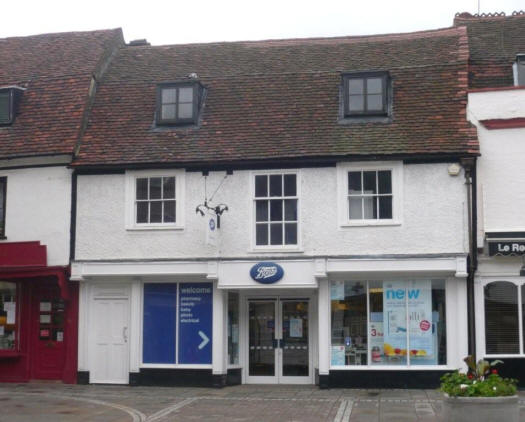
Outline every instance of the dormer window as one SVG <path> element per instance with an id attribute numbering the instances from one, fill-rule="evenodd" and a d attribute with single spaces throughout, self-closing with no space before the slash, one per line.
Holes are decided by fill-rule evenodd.
<path id="1" fill-rule="evenodd" d="M 516 56 L 515 69 L 515 85 L 520 86 L 525 86 L 525 54 L 519 54 Z"/>
<path id="2" fill-rule="evenodd" d="M 197 82 L 183 82 L 179 83 L 159 84 L 157 91 L 157 112 L 156 123 L 159 125 L 185 125 L 197 123 L 202 86 Z"/>
<path id="3" fill-rule="evenodd" d="M 343 74 L 343 85 L 344 117 L 382 116 L 388 115 L 388 86 L 389 80 L 387 72 L 369 72 L 365 73 L 361 73 Z"/>
<path id="4" fill-rule="evenodd" d="M 23 92 L 23 88 L 14 86 L 8 87 L 0 88 L 0 125 L 10 125 L 14 122 L 18 107 L 19 101 Z"/>

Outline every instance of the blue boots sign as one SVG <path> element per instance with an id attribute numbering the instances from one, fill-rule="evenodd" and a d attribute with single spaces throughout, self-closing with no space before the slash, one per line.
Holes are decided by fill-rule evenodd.
<path id="1" fill-rule="evenodd" d="M 250 273 L 251 278 L 257 282 L 264 284 L 272 284 L 278 282 L 284 275 L 284 271 L 282 267 L 278 264 L 271 262 L 261 262 L 256 264 L 251 268 Z"/>

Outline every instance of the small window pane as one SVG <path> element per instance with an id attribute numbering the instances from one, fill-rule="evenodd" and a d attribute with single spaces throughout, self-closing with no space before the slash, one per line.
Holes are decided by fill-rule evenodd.
<path id="1" fill-rule="evenodd" d="M 294 174 L 288 174 L 284 175 L 284 196 L 296 196 L 296 175 Z"/>
<path id="2" fill-rule="evenodd" d="M 368 79 L 367 80 L 367 94 L 382 94 L 382 78 L 370 78 Z"/>
<path id="3" fill-rule="evenodd" d="M 192 103 L 193 101 L 193 87 L 181 87 L 183 88 L 179 88 L 179 103 L 188 103 L 188 102 Z"/>
<path id="4" fill-rule="evenodd" d="M 297 243 L 297 224 L 295 223 L 286 223 L 285 226 L 285 244 L 290 245 L 298 244 Z"/>
<path id="5" fill-rule="evenodd" d="M 256 221 L 259 222 L 263 222 L 268 221 L 268 201 L 264 200 L 258 200 L 260 201 L 256 201 Z"/>
<path id="6" fill-rule="evenodd" d="M 191 119 L 193 116 L 193 104 L 191 103 L 179 103 L 178 110 L 178 118 L 181 119 Z"/>
<path id="7" fill-rule="evenodd" d="M 382 95 L 379 95 L 376 94 L 372 95 L 368 95 L 367 98 L 367 110 L 372 111 L 379 111 L 383 110 L 383 99 Z"/>
<path id="8" fill-rule="evenodd" d="M 176 201 L 164 201 L 164 222 L 167 223 L 174 223 L 176 220 Z"/>
<path id="9" fill-rule="evenodd" d="M 151 178 L 149 179 L 150 183 L 150 199 L 160 199 L 161 197 L 161 190 L 162 178 L 158 177 L 154 177 L 156 178 Z"/>
<path id="10" fill-rule="evenodd" d="M 296 199 L 292 199 L 290 200 L 286 200 L 284 201 L 285 205 L 285 220 L 288 221 L 297 221 L 297 201 Z"/>
<path id="11" fill-rule="evenodd" d="M 259 175 L 261 176 L 255 176 L 255 196 L 258 197 L 267 197 L 268 195 L 268 176 L 264 175 Z"/>
<path id="12" fill-rule="evenodd" d="M 177 106 L 169 104 L 171 105 L 162 105 L 161 110 L 161 116 L 163 120 L 171 120 L 175 119 L 175 113 L 176 107 Z"/>
<path id="13" fill-rule="evenodd" d="M 376 219 L 377 217 L 377 197 L 365 197 L 363 198 L 364 204 L 364 219 Z"/>
<path id="14" fill-rule="evenodd" d="M 378 177 L 379 193 L 382 194 L 387 194 L 392 193 L 391 172 L 392 171 L 378 171 Z"/>
<path id="15" fill-rule="evenodd" d="M 362 193 L 361 186 L 361 173 L 360 171 L 358 172 L 349 172 L 348 175 L 348 186 L 349 194 L 358 194 Z"/>
<path id="16" fill-rule="evenodd" d="M 270 239 L 271 245 L 282 245 L 283 243 L 283 224 L 281 223 L 274 223 L 270 224 Z"/>
<path id="17" fill-rule="evenodd" d="M 349 219 L 361 219 L 363 218 L 362 209 L 362 200 L 364 199 L 360 198 L 350 197 L 349 200 Z"/>
<path id="18" fill-rule="evenodd" d="M 148 217 L 149 203 L 147 202 L 138 202 L 137 205 L 137 223 L 148 223 Z"/>
<path id="19" fill-rule="evenodd" d="M 270 175 L 270 196 L 282 196 L 282 175 Z"/>
<path id="20" fill-rule="evenodd" d="M 141 200 L 149 199 L 148 198 L 148 179 L 146 178 L 138 178 L 140 179 L 136 179 L 136 199 Z"/>
<path id="21" fill-rule="evenodd" d="M 270 220 L 273 221 L 282 221 L 283 219 L 283 201 L 281 200 L 271 200 L 270 203 Z"/>
<path id="22" fill-rule="evenodd" d="M 167 178 L 163 178 L 163 198 L 166 199 L 170 199 L 175 198 L 175 178 L 173 177 L 165 177 Z"/>
<path id="23" fill-rule="evenodd" d="M 349 79 L 348 82 L 348 92 L 350 95 L 355 94 L 363 94 L 364 92 L 364 86 L 363 79 Z"/>
<path id="24" fill-rule="evenodd" d="M 172 104 L 176 103 L 176 88 L 165 88 L 163 89 L 162 90 L 162 103 L 165 104 Z"/>
<path id="25" fill-rule="evenodd" d="M 364 171 L 363 173 L 363 177 L 364 193 L 369 194 L 375 194 L 377 193 L 376 188 L 376 171 Z"/>
<path id="26" fill-rule="evenodd" d="M 162 221 L 162 201 L 154 201 L 150 202 L 150 223 L 161 223 Z"/>
<path id="27" fill-rule="evenodd" d="M 351 95 L 350 97 L 349 95 L 349 110 L 352 111 L 363 111 L 364 109 L 364 96 L 355 95 Z"/>
<path id="28" fill-rule="evenodd" d="M 382 219 L 392 219 L 392 197 L 390 196 L 382 196 L 384 197 L 379 197 L 379 218 Z"/>
<path id="29" fill-rule="evenodd" d="M 266 224 L 257 224 L 256 227 L 256 245 L 268 245 L 268 225 Z"/>

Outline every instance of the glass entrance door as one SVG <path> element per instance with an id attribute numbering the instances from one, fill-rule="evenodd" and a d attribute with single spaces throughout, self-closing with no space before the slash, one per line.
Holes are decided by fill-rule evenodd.
<path id="1" fill-rule="evenodd" d="M 269 383 L 308 384 L 312 382 L 311 371 L 311 361 L 309 330 L 309 301 L 305 299 L 273 299 L 248 300 L 248 366 L 247 383 Z"/>

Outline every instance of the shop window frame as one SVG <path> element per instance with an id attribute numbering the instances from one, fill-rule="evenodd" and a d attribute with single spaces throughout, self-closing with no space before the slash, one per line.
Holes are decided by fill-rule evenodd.
<path id="1" fill-rule="evenodd" d="M 475 292 L 475 310 L 477 322 L 476 324 L 477 354 L 481 357 L 485 357 L 490 359 L 495 358 L 525 358 L 525 341 L 524 336 L 525 324 L 523 320 L 525 313 L 523 309 L 522 289 L 525 289 L 525 280 L 523 277 L 505 276 L 499 277 L 481 277 L 474 286 L 478 289 Z M 509 282 L 517 287 L 518 326 L 519 353 L 505 353 L 491 354 L 487 353 L 485 327 L 486 327 L 485 310 L 485 299 L 484 290 L 486 286 L 495 282 Z"/>
<path id="2" fill-rule="evenodd" d="M 453 349 L 451 340 L 453 329 L 451 326 L 453 320 L 452 316 L 453 308 L 451 286 L 447 277 L 431 276 L 415 277 L 403 277 L 392 279 L 370 278 L 365 279 L 343 278 L 330 278 L 328 281 L 328 304 L 329 316 L 328 321 L 329 333 L 328 337 L 329 347 L 328 357 L 330 370 L 369 370 L 373 371 L 390 370 L 398 370 L 402 371 L 407 370 L 413 371 L 442 370 L 454 369 L 455 356 L 450 355 Z M 370 295 L 368 285 L 369 282 L 377 281 L 384 283 L 391 281 L 416 281 L 420 280 L 443 280 L 445 285 L 445 314 L 446 324 L 445 328 L 446 342 L 446 364 L 426 365 L 411 365 L 408 357 L 407 363 L 402 365 L 375 365 L 371 364 L 371 349 L 367 340 L 367 365 L 332 365 L 331 361 L 332 341 L 332 321 L 331 290 L 332 282 L 337 281 L 351 281 L 364 283 L 366 287 L 366 317 L 367 331 L 368 333 L 370 322 Z M 409 335 L 407 332 L 407 348 L 410 348 L 409 339 Z M 408 319 L 408 305 L 407 308 L 406 306 Z"/>
<path id="3" fill-rule="evenodd" d="M 0 240 L 7 239 L 5 232 L 6 226 L 6 218 L 7 212 L 6 214 L 7 194 L 7 176 L 0 176 L 0 192 L 2 196 L 1 200 L 1 204 L 0 225 Z"/>

